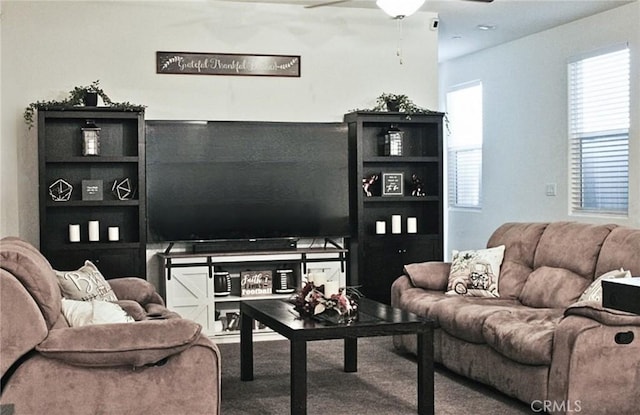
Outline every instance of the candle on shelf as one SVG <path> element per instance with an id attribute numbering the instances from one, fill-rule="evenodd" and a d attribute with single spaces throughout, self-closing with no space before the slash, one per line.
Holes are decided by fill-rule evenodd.
<path id="1" fill-rule="evenodd" d="M 119 227 L 115 226 L 117 227 L 109 227 L 108 230 L 108 240 L 111 241 L 119 241 L 120 238 L 119 233 Z"/>
<path id="2" fill-rule="evenodd" d="M 331 280 L 326 282 L 324 291 L 325 297 L 329 297 L 334 294 L 338 294 L 339 292 L 340 285 L 339 281 L 335 281 Z"/>
<path id="3" fill-rule="evenodd" d="M 310 272 L 311 276 L 312 276 L 312 280 L 316 288 L 326 284 L 327 280 L 325 272 L 322 270 L 316 270 L 318 271 L 314 271 Z"/>
<path id="4" fill-rule="evenodd" d="M 392 215 L 392 233 L 395 234 L 400 234 L 401 232 L 401 215 Z"/>
<path id="5" fill-rule="evenodd" d="M 407 233 L 411 233 L 413 234 L 417 233 L 417 218 L 415 217 L 408 217 L 407 220 Z"/>
<path id="6" fill-rule="evenodd" d="M 386 222 L 384 221 L 376 221 L 376 234 L 385 234 L 386 232 Z"/>
<path id="7" fill-rule="evenodd" d="M 70 224 L 69 227 L 69 241 L 72 242 L 80 242 L 80 225 L 78 224 Z"/>
<path id="8" fill-rule="evenodd" d="M 88 225 L 89 235 L 89 241 L 95 242 L 100 240 L 99 233 L 100 235 L 99 228 L 99 221 L 98 221 L 92 220 L 94 221 L 89 221 Z"/>

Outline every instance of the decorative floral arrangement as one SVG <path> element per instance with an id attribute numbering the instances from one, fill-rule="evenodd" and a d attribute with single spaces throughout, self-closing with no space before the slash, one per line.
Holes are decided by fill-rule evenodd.
<path id="1" fill-rule="evenodd" d="M 69 92 L 69 96 L 62 100 L 39 101 L 29 104 L 25 109 L 23 117 L 25 122 L 29 129 L 33 128 L 35 121 L 35 113 L 37 109 L 48 110 L 57 110 L 72 109 L 75 107 L 86 105 L 85 100 L 88 93 L 96 94 L 101 97 L 105 106 L 115 110 L 132 111 L 143 111 L 147 107 L 143 105 L 132 104 L 129 102 L 113 102 L 99 85 L 99 80 L 95 80 L 88 86 L 78 86 Z"/>
<path id="2" fill-rule="evenodd" d="M 350 322 L 357 318 L 358 300 L 363 295 L 354 287 L 341 288 L 339 294 L 333 294 L 327 297 L 324 293 L 324 286 L 316 287 L 313 282 L 307 282 L 301 291 L 292 297 L 291 301 L 294 305 L 294 309 L 303 317 L 310 317 L 335 323 L 339 323 Z"/>

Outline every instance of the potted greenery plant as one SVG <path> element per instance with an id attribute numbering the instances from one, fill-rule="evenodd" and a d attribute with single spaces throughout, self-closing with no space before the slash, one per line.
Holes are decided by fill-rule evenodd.
<path id="1" fill-rule="evenodd" d="M 76 86 L 69 92 L 69 96 L 63 100 L 37 101 L 28 105 L 25 109 L 23 117 L 29 129 L 32 128 L 35 122 L 34 118 L 36 110 L 41 109 L 47 110 L 52 109 L 68 109 L 81 106 L 91 107 L 97 105 L 97 96 L 101 98 L 105 106 L 115 109 L 127 111 L 135 111 L 144 110 L 145 106 L 132 104 L 128 102 L 119 103 L 112 101 L 99 85 L 99 80 L 95 80 L 88 86 Z"/>
<path id="2" fill-rule="evenodd" d="M 97 99 L 99 95 L 101 97 L 105 105 L 111 105 L 111 100 L 107 95 L 102 89 L 99 84 L 99 80 L 94 80 L 89 86 L 85 86 L 75 87 L 70 93 L 70 97 L 72 101 L 84 103 L 85 106 L 97 106 Z"/>
<path id="3" fill-rule="evenodd" d="M 413 102 L 407 95 L 401 94 L 384 93 L 376 98 L 376 105 L 373 109 L 373 111 L 384 111 L 405 113 L 409 120 L 413 114 L 431 114 L 437 112 L 417 106 Z"/>

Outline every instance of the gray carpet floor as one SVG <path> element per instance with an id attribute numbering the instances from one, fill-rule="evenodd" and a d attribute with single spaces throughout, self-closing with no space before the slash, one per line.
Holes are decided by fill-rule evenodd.
<path id="1" fill-rule="evenodd" d="M 417 410 L 416 385 L 416 364 L 413 356 L 398 353 L 394 350 L 391 337 L 360 338 L 358 344 L 358 373 L 343 373 L 342 340 L 308 342 L 307 361 L 308 414 L 341 414 L 358 415 L 362 414 L 391 415 L 415 414 Z M 277 415 L 290 413 L 289 390 L 289 344 L 287 340 L 258 342 L 254 344 L 254 381 L 240 382 L 239 344 L 219 344 L 222 358 L 222 415 L 268 414 Z M 530 406 L 506 396 L 491 388 L 457 375 L 436 364 L 435 385 L 435 415 L 480 415 L 485 414 L 498 415 L 531 414 Z"/>

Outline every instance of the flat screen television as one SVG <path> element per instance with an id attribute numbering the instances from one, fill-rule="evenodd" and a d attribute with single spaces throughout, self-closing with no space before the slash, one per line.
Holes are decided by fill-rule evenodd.
<path id="1" fill-rule="evenodd" d="M 185 121 L 146 121 L 146 134 L 147 239 L 151 242 L 246 240 L 274 238 L 336 238 L 350 236 L 348 183 L 347 130 L 344 123 L 243 122 L 225 121 L 191 122 Z"/>

